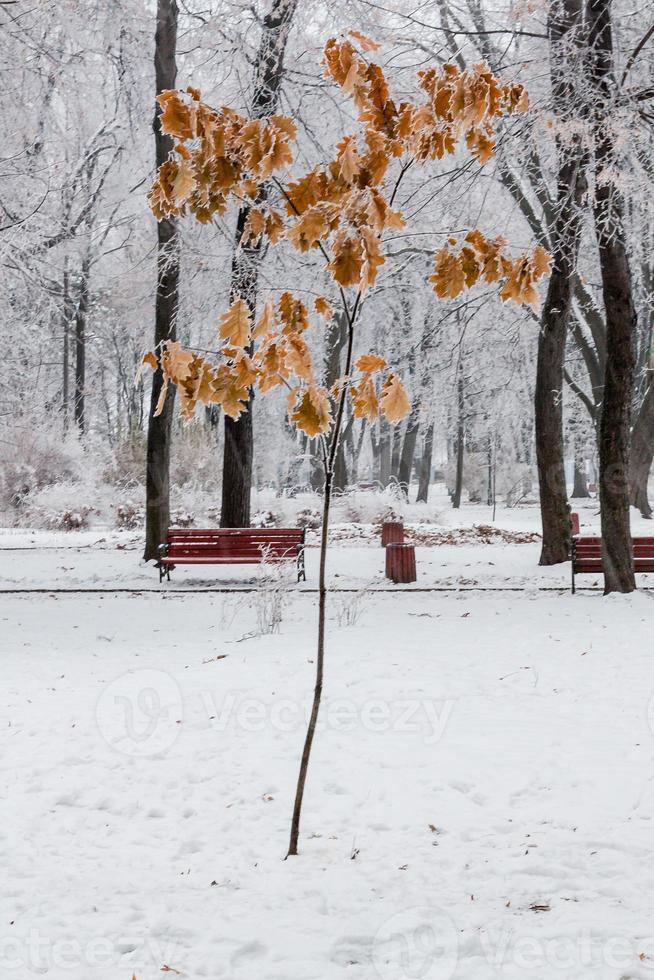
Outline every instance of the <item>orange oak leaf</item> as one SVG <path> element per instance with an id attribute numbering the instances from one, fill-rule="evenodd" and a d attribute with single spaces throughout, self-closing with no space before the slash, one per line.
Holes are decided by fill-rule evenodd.
<path id="1" fill-rule="evenodd" d="M 393 424 L 402 420 L 411 411 L 411 404 L 401 380 L 396 374 L 390 373 L 383 384 L 380 395 L 380 405 L 382 413 L 387 420 Z"/>
<path id="2" fill-rule="evenodd" d="M 363 355 L 358 358 L 355 365 L 357 369 L 363 373 L 367 373 L 372 374 L 384 369 L 388 365 L 385 359 L 377 355 L 371 354 Z"/>
<path id="3" fill-rule="evenodd" d="M 291 415 L 291 421 L 310 438 L 326 433 L 330 428 L 332 419 L 330 402 L 326 389 L 312 386 L 305 389 L 301 392 L 300 399 Z"/>
<path id="4" fill-rule="evenodd" d="M 227 341 L 230 345 L 238 347 L 247 347 L 251 339 L 251 318 L 248 304 L 240 297 L 235 300 L 227 311 L 221 315 L 220 320 L 219 334 L 220 338 Z"/>
<path id="5" fill-rule="evenodd" d="M 347 33 L 356 40 L 363 51 L 374 51 L 379 49 L 381 45 L 365 35 L 356 30 L 351 30 Z"/>
<path id="6" fill-rule="evenodd" d="M 331 320 L 333 316 L 332 308 L 329 302 L 325 297 L 319 296 L 314 300 L 314 307 L 317 313 L 325 319 L 327 320 Z"/>
<path id="7" fill-rule="evenodd" d="M 379 412 L 379 402 L 374 382 L 372 375 L 366 374 L 358 385 L 354 385 L 350 388 L 351 393 L 353 413 L 356 418 L 366 418 L 371 421 L 377 420 Z"/>
<path id="8" fill-rule="evenodd" d="M 252 336 L 256 338 L 269 334 L 276 327 L 276 317 L 274 304 L 272 300 L 267 300 L 263 307 Z"/>
<path id="9" fill-rule="evenodd" d="M 362 245 L 360 240 L 349 236 L 341 230 L 335 238 L 333 246 L 333 257 L 328 267 L 334 279 L 343 287 L 358 284 L 361 278 L 363 263 Z"/>

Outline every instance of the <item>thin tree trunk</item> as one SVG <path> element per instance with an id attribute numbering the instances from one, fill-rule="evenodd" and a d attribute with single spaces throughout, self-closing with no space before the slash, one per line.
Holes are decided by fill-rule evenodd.
<path id="1" fill-rule="evenodd" d="M 432 420 L 428 426 L 425 435 L 423 445 L 423 451 L 420 469 L 419 481 L 417 497 L 417 501 L 426 503 L 428 500 L 432 463 L 434 424 Z"/>
<path id="2" fill-rule="evenodd" d="M 610 176 L 617 164 L 611 128 L 608 122 L 616 89 L 613 77 L 613 45 L 611 19 L 611 0 L 588 0 L 589 42 L 592 62 L 589 75 L 596 99 L 593 126 L 596 175 L 604 178 L 596 181 L 594 216 L 599 255 L 606 320 L 607 356 L 599 441 L 602 548 L 605 593 L 634 591 L 635 583 L 630 528 L 629 471 L 630 414 L 634 383 L 636 313 L 632 295 L 630 273 L 626 249 L 622 200 Z"/>
<path id="3" fill-rule="evenodd" d="M 330 509 L 334 465 L 340 442 L 348 385 L 346 382 L 341 389 L 329 450 L 325 449 L 324 463 L 325 481 L 321 535 L 319 577 L 319 608 L 318 641 L 316 664 L 316 675 L 312 707 L 301 758 L 293 810 L 291 829 L 287 858 L 298 854 L 299 833 L 303 799 L 311 752 L 321 703 L 324 673 L 325 635 L 327 589 L 326 574 L 326 566 Z M 353 312 L 348 314 L 347 347 L 345 362 L 345 377 L 349 377 L 352 369 L 354 337 L 354 325 L 360 305 L 360 293 L 353 307 Z"/>
<path id="4" fill-rule="evenodd" d="M 457 436 L 456 459 L 456 472 L 454 492 L 452 498 L 452 505 L 453 509 L 459 509 L 461 502 L 463 486 L 464 464 L 465 433 L 464 416 L 464 379 L 461 365 L 459 362 L 457 382 Z"/>
<path id="5" fill-rule="evenodd" d="M 566 339 L 582 220 L 581 206 L 586 189 L 586 155 L 580 137 L 574 137 L 568 144 L 558 140 L 559 167 L 556 217 L 553 229 L 553 267 L 543 311 L 539 338 L 535 392 L 535 435 L 543 537 L 540 564 L 549 565 L 566 561 L 569 556 L 571 534 L 564 465 L 563 416 L 562 396 Z M 553 105 L 562 119 L 569 119 L 574 105 L 570 58 L 560 52 L 572 41 L 579 47 L 582 18 L 581 0 L 560 0 L 550 7 L 548 30 L 550 40 Z"/>
<path id="6" fill-rule="evenodd" d="M 397 481 L 399 477 L 399 473 L 400 457 L 402 445 L 402 431 L 400 425 L 394 425 L 391 430 L 391 435 L 390 439 L 392 448 L 391 453 L 391 479 Z"/>
<path id="7" fill-rule="evenodd" d="M 640 510 L 642 516 L 647 519 L 652 519 L 653 513 L 648 497 L 648 483 L 654 457 L 654 370 L 652 370 L 646 392 L 631 433 L 630 486 L 630 500 L 632 505 Z"/>
<path id="8" fill-rule="evenodd" d="M 90 241 L 83 256 L 81 269 L 77 308 L 75 318 L 75 383 L 74 406 L 74 420 L 79 432 L 83 435 L 86 426 L 85 407 L 86 348 L 86 332 L 89 304 L 89 281 L 91 261 L 90 256 Z"/>
<path id="9" fill-rule="evenodd" d="M 379 456 L 379 483 L 383 489 L 389 486 L 392 471 L 391 462 L 391 438 L 392 436 L 390 426 L 383 417 L 380 421 Z"/>
<path id="10" fill-rule="evenodd" d="M 253 459 L 253 397 L 251 392 L 246 410 L 237 421 L 225 415 L 225 434 L 222 488 L 221 527 L 249 527 L 251 517 L 251 494 Z M 276 113 L 284 67 L 284 56 L 291 22 L 298 0 L 273 0 L 272 9 L 263 19 L 262 31 L 258 53 L 254 65 L 255 80 L 251 109 L 251 118 L 262 118 Z M 253 317 L 255 313 L 259 270 L 264 253 L 263 239 L 241 247 L 240 242 L 252 206 L 244 205 L 239 210 L 232 263 L 231 288 L 231 301 L 238 297 L 246 301 Z M 253 206 L 260 204 L 260 199 Z"/>
<path id="11" fill-rule="evenodd" d="M 68 431 L 69 424 L 70 394 L 70 365 L 69 354 L 71 313 L 70 290 L 70 280 L 67 255 L 65 255 L 63 267 L 62 302 L 62 325 L 63 329 L 62 358 L 62 405 L 63 427 L 64 432 Z"/>
<path id="12" fill-rule="evenodd" d="M 146 497 L 145 560 L 157 559 L 159 546 L 166 540 L 170 514 L 170 488 L 169 484 L 170 456 L 175 386 L 169 387 L 161 414 L 155 415 L 163 384 L 163 375 L 160 366 L 153 375 L 148 423 L 146 459 Z M 173 218 L 165 218 L 157 225 L 157 280 L 155 300 L 155 321 L 154 342 L 157 352 L 163 342 L 175 340 L 179 290 L 179 241 L 177 220 Z M 158 0 L 155 42 L 155 68 L 156 94 L 175 87 L 177 69 L 176 56 L 178 12 L 176 0 Z M 159 122 L 160 109 L 157 105 L 153 122 L 157 168 L 164 163 L 173 147 L 173 139 L 161 133 Z"/>

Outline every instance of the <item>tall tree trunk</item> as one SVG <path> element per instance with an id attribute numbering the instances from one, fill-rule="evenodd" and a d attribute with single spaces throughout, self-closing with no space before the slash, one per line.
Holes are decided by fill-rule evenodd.
<path id="1" fill-rule="evenodd" d="M 465 432 L 464 407 L 464 381 L 462 367 L 459 360 L 457 383 L 457 432 L 456 465 L 455 485 L 452 500 L 452 505 L 453 509 L 460 509 L 463 485 L 464 465 Z"/>
<path id="2" fill-rule="evenodd" d="M 145 560 L 157 559 L 159 545 L 165 542 L 169 523 L 170 512 L 169 485 L 170 457 L 175 386 L 169 387 L 161 414 L 155 415 L 163 384 L 163 372 L 158 368 L 153 375 L 148 425 L 146 460 L 146 497 Z M 175 341 L 179 291 L 179 241 L 177 220 L 173 218 L 165 218 L 157 225 L 157 280 L 155 300 L 155 321 L 154 342 L 156 351 L 164 341 Z M 178 9 L 176 0 L 158 0 L 155 42 L 155 72 L 156 94 L 175 87 L 177 69 L 176 56 Z M 157 105 L 153 122 L 157 168 L 164 163 L 173 147 L 173 139 L 161 133 L 159 122 L 160 109 Z"/>
<path id="3" fill-rule="evenodd" d="M 391 462 L 390 467 L 391 471 L 390 475 L 392 480 L 397 481 L 399 477 L 399 473 L 400 457 L 402 445 L 402 430 L 400 425 L 395 425 L 391 427 L 391 434 L 390 438 L 391 446 Z"/>
<path id="4" fill-rule="evenodd" d="M 588 489 L 586 475 L 583 465 L 583 461 L 575 448 L 574 469 L 574 481 L 571 497 L 577 499 L 589 498 L 590 495 Z"/>
<path id="5" fill-rule="evenodd" d="M 429 424 L 425 433 L 423 445 L 423 452 L 420 467 L 417 501 L 426 503 L 428 500 L 432 463 L 434 424 L 433 419 Z"/>
<path id="6" fill-rule="evenodd" d="M 636 313 L 631 290 L 631 279 L 626 249 L 622 200 L 611 176 L 617 165 L 612 132 L 608 122 L 616 89 L 613 77 L 613 45 L 611 19 L 611 0 L 588 0 L 589 42 L 591 61 L 589 76 L 595 99 L 593 126 L 596 178 L 594 217 L 599 253 L 603 296 L 606 315 L 606 336 L 607 356 L 599 441 L 602 548 L 605 593 L 634 591 L 635 583 L 630 529 L 629 492 L 629 460 L 630 414 L 634 383 Z"/>
<path id="7" fill-rule="evenodd" d="M 77 307 L 75 318 L 75 382 L 74 405 L 74 420 L 80 434 L 84 434 L 86 425 L 85 408 L 86 347 L 86 332 L 89 304 L 89 280 L 91 263 L 90 250 L 90 242 L 88 242 L 82 262 Z"/>
<path id="8" fill-rule="evenodd" d="M 223 464 L 221 527 L 246 527 L 250 526 L 253 455 L 253 398 L 251 393 L 246 410 L 237 421 L 225 415 L 225 436 Z M 274 114 L 277 108 L 284 67 L 284 57 L 289 30 L 298 0 L 273 0 L 271 10 L 263 19 L 261 39 L 254 66 L 255 80 L 250 114 L 252 118 L 261 118 Z M 252 206 L 244 205 L 239 210 L 232 263 L 231 288 L 231 301 L 238 297 L 246 301 L 253 317 L 255 313 L 259 270 L 264 251 L 263 239 L 241 247 L 240 242 Z"/>
<path id="9" fill-rule="evenodd" d="M 68 431 L 69 424 L 70 394 L 70 361 L 69 357 L 71 314 L 70 279 L 67 254 L 65 254 L 63 268 L 62 299 L 62 326 L 63 330 L 62 343 L 62 405 L 63 427 L 64 432 Z"/>
<path id="10" fill-rule="evenodd" d="M 391 428 L 388 422 L 383 417 L 380 421 L 379 454 L 379 483 L 383 489 L 389 486 L 391 477 L 391 441 L 392 435 Z"/>
<path id="11" fill-rule="evenodd" d="M 565 348 L 582 220 L 582 203 L 586 188 L 586 155 L 580 137 L 575 136 L 569 142 L 557 141 L 559 165 L 556 216 L 552 233 L 553 267 L 543 311 L 538 349 L 535 395 L 535 420 L 536 450 L 543 536 L 540 565 L 549 565 L 566 561 L 569 556 L 571 530 L 565 480 L 562 401 Z M 562 119 L 570 119 L 575 104 L 569 44 L 581 45 L 582 0 L 555 0 L 550 9 L 548 23 L 551 57 L 552 97 L 555 110 Z"/>
<path id="12" fill-rule="evenodd" d="M 630 501 L 633 506 L 639 509 L 643 518 L 652 519 L 653 513 L 648 497 L 648 481 L 654 458 L 654 370 L 651 370 L 649 382 L 646 392 L 631 433 L 630 486 Z"/>
<path id="13" fill-rule="evenodd" d="M 419 404 L 416 403 L 408 419 L 403 438 L 398 469 L 398 481 L 405 497 L 408 501 L 416 443 L 420 425 L 419 416 Z"/>

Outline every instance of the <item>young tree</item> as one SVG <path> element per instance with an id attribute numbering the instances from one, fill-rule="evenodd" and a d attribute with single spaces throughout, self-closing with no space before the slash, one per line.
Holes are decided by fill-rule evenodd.
<path id="1" fill-rule="evenodd" d="M 162 129 L 176 140 L 172 154 L 162 167 L 150 195 L 150 205 L 158 219 L 190 213 L 203 223 L 226 210 L 229 200 L 254 202 L 242 232 L 241 246 L 265 238 L 271 245 L 287 245 L 300 254 L 300 264 L 315 254 L 331 276 L 334 305 L 323 295 L 314 300 L 314 314 L 327 323 L 337 315 L 345 320 L 346 346 L 342 374 L 329 389 L 319 383 L 305 335 L 310 325 L 309 308 L 289 290 L 268 297 L 256 318 L 246 298 L 236 296 L 218 324 L 221 347 L 212 358 L 168 340 L 143 360 L 164 373 L 164 394 L 169 383 L 177 386 L 182 417 L 193 420 L 198 404 L 218 404 L 235 420 L 247 410 L 253 385 L 261 392 L 286 388 L 289 421 L 318 444 L 325 476 L 320 551 L 317 660 L 312 707 L 301 758 L 287 855 L 297 855 L 304 790 L 323 690 L 327 591 L 326 570 L 330 507 L 337 459 L 348 399 L 354 417 L 375 424 L 381 415 L 392 426 L 409 414 L 411 406 L 401 380 L 378 354 L 357 354 L 357 328 L 363 304 L 387 259 L 382 251 L 384 235 L 405 225 L 404 215 L 395 207 L 400 187 L 409 168 L 442 159 L 464 142 L 473 158 L 484 164 L 494 154 L 494 119 L 529 108 L 522 85 L 501 85 L 484 64 L 463 73 L 452 64 L 419 72 L 417 101 L 396 102 L 391 96 L 384 72 L 369 56 L 379 45 L 352 31 L 353 40 L 328 40 L 324 56 L 325 72 L 354 103 L 359 128 L 339 141 L 334 158 L 293 179 L 280 176 L 293 162 L 294 121 L 287 117 L 247 118 L 226 107 L 216 111 L 203 103 L 197 89 L 160 94 Z M 549 259 L 541 248 L 513 260 L 503 238 L 489 238 L 475 229 L 460 239 L 453 236 L 435 255 L 431 283 L 437 296 L 452 299 L 478 282 L 500 283 L 502 299 L 537 306 L 536 281 L 549 271 Z M 262 194 L 263 185 L 275 190 L 276 196 Z"/>

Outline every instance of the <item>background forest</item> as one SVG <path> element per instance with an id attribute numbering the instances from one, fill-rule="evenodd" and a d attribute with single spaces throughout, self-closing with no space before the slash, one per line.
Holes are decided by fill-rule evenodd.
<path id="1" fill-rule="evenodd" d="M 426 65 L 488 63 L 504 82 L 519 81 L 529 89 L 532 112 L 501 122 L 495 158 L 484 166 L 466 156 L 448 158 L 435 171 L 406 174 L 399 203 L 411 224 L 385 236 L 386 263 L 358 324 L 366 346 L 383 354 L 400 370 L 414 408 L 399 426 L 347 417 L 334 485 L 400 485 L 399 496 L 428 503 L 430 483 L 445 479 L 455 507 L 463 500 L 512 504 L 537 496 L 534 408 L 540 317 L 531 310 L 501 303 L 494 289 L 481 286 L 455 299 L 437 299 L 426 285 L 435 252 L 454 234 L 477 226 L 505 236 L 515 253 L 539 243 L 553 251 L 561 151 L 584 152 L 589 126 L 578 35 L 553 32 L 547 2 L 408 2 L 404 0 L 256 4 L 234 0 L 179 0 L 177 30 L 177 88 L 193 83 L 211 105 L 251 109 L 267 16 L 286 5 L 289 27 L 277 108 L 298 121 L 297 160 L 301 168 L 328 157 L 354 111 L 325 78 L 320 64 L 325 38 L 356 28 L 383 44 L 376 56 L 397 94 L 411 93 L 416 71 Z M 2 323 L 0 508 L 4 525 L 67 526 L 97 520 L 132 527 L 143 520 L 150 375 L 133 384 L 144 351 L 153 345 L 157 278 L 157 224 L 145 200 L 155 171 L 154 107 L 156 3 L 126 0 L 1 3 L 3 70 L 0 111 L 4 124 L 0 251 L 5 272 L 0 285 Z M 640 438 L 640 453 L 632 453 L 632 499 L 649 516 L 646 488 L 654 444 L 654 394 L 652 378 L 654 181 L 650 106 L 654 43 L 648 44 L 648 7 L 618 2 L 612 11 L 618 94 L 612 108 L 612 128 L 621 172 L 598 176 L 616 182 L 623 198 L 633 293 L 637 314 L 634 438 Z M 596 449 L 606 353 L 604 314 L 592 207 L 596 175 L 582 196 L 578 263 L 571 254 L 573 289 L 562 387 L 556 396 L 563 409 L 567 480 L 582 497 L 597 480 Z M 186 347 L 211 348 L 220 313 L 229 306 L 237 215 L 233 206 L 208 226 L 179 222 L 177 336 Z M 253 428 L 253 516 L 270 508 L 275 493 L 321 488 L 322 475 L 309 440 L 286 424 L 283 393 L 254 402 Z M 171 503 L 174 521 L 219 519 L 224 437 L 222 417 L 204 408 L 200 425 L 172 422 Z M 258 274 L 261 292 L 291 288 L 307 302 L 330 291 L 327 275 L 309 252 L 300 269 L 281 249 L 262 256 Z M 345 332 L 338 317 L 312 340 L 328 386 L 339 376 Z"/>

